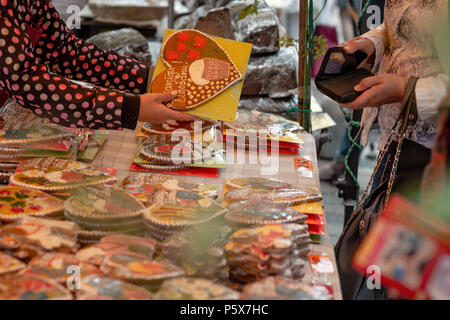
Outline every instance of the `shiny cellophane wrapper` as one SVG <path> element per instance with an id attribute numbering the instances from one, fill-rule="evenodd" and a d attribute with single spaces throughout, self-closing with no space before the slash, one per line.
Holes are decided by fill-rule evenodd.
<path id="1" fill-rule="evenodd" d="M 19 166 L 19 170 L 10 180 L 11 184 L 43 191 L 57 191 L 68 190 L 85 186 L 94 185 L 98 185 L 116 182 L 117 178 L 85 164 L 71 160 L 67 160 L 54 158 L 39 158 L 35 159 L 22 161 Z"/>
<path id="2" fill-rule="evenodd" d="M 166 279 L 183 276 L 185 271 L 165 260 L 154 260 L 147 258 L 143 255 L 126 251 L 118 250 L 108 254 L 100 268 L 104 273 L 116 278 L 134 283 L 145 285 L 151 285 L 152 282 L 157 282 L 157 286 L 162 281 Z"/>
<path id="3" fill-rule="evenodd" d="M 232 240 L 225 247 L 226 256 L 230 266 L 230 270 L 231 278 L 239 282 L 246 283 L 272 275 L 279 275 L 288 276 L 298 279 L 304 276 L 305 260 L 301 257 L 305 258 L 310 251 L 309 245 L 310 243 L 306 225 L 288 224 L 276 224 L 259 227 L 245 229 L 241 229 L 233 233 Z"/>
<path id="4" fill-rule="evenodd" d="M 7 254 L 0 251 L 0 276 L 5 274 L 12 273 L 19 271 L 25 268 L 26 266 L 24 263 L 10 255 Z"/>
<path id="5" fill-rule="evenodd" d="M 75 252 L 78 246 L 77 243 L 77 235 L 79 228 L 75 223 L 67 221 L 60 221 L 49 219 L 30 217 L 25 217 L 10 224 L 5 225 L 0 228 L 0 233 L 4 241 L 0 241 L 0 249 L 2 246 L 8 248 L 8 244 L 15 243 L 17 244 L 12 247 L 15 249 L 19 249 L 25 245 L 36 247 L 42 250 L 47 251 Z"/>
<path id="6" fill-rule="evenodd" d="M 204 147 L 200 144 L 189 142 L 182 144 L 178 141 L 161 141 L 161 138 L 153 139 L 154 136 L 150 136 L 142 141 L 142 147 L 139 154 L 141 158 L 155 164 L 174 165 L 178 165 L 187 161 L 190 163 L 201 163 L 209 161 L 213 158 L 214 149 L 209 146 Z M 176 147 L 180 152 L 175 157 L 172 152 Z"/>
<path id="7" fill-rule="evenodd" d="M 229 204 L 244 201 L 249 199 L 262 201 L 263 200 L 270 201 L 291 206 L 300 204 L 313 202 L 322 200 L 322 197 L 317 193 L 310 191 L 302 190 L 298 188 L 288 188 L 269 190 L 261 189 L 257 189 L 250 187 L 242 187 L 244 188 L 228 191 L 224 196 L 224 203 Z"/>
<path id="8" fill-rule="evenodd" d="M 229 288 L 205 279 L 199 279 L 193 278 L 181 277 L 179 278 L 166 280 L 162 285 L 160 291 L 155 295 L 155 299 L 160 300 L 235 300 L 239 299 L 239 293 Z"/>
<path id="9" fill-rule="evenodd" d="M 199 184 L 191 182 L 190 181 L 168 175 L 147 173 L 149 174 L 142 173 L 144 174 L 137 174 L 126 177 L 121 183 L 121 187 L 138 199 L 147 206 L 153 204 L 152 198 L 156 187 L 160 187 L 171 190 L 173 189 L 196 192 L 205 197 L 216 199 L 218 198 L 218 189 L 216 185 Z"/>
<path id="10" fill-rule="evenodd" d="M 41 191 L 17 187 L 0 187 L 0 220 L 8 222 L 16 220 L 26 216 L 45 217 L 57 217 L 62 215 L 63 211 L 63 202 L 56 198 Z"/>
<path id="11" fill-rule="evenodd" d="M 258 177 L 242 177 L 240 178 L 236 178 L 229 180 L 225 181 L 225 185 L 228 191 L 244 188 L 245 187 L 262 190 L 266 190 L 289 189 L 296 189 L 296 187 L 290 183 L 282 182 L 277 180 Z"/>
<path id="12" fill-rule="evenodd" d="M 169 120 L 161 124 L 155 124 L 146 122 L 141 124 L 140 128 L 137 128 L 136 134 L 137 136 L 150 135 L 172 135 L 176 131 L 181 133 L 183 132 L 187 132 L 192 135 L 201 133 L 206 131 L 210 129 L 215 126 L 220 126 L 220 123 L 217 121 L 210 121 L 201 119 L 203 120 L 187 121 L 183 121 Z"/>
<path id="13" fill-rule="evenodd" d="M 65 203 L 65 210 L 71 214 L 84 222 L 93 224 L 100 223 L 110 224 L 123 222 L 140 218 L 145 208 L 140 201 L 121 189 L 114 187 L 107 187 L 93 186 L 76 189 L 72 191 L 72 195 Z"/>
<path id="14" fill-rule="evenodd" d="M 141 254 L 151 259 L 153 256 L 156 249 L 156 241 L 152 239 L 133 236 L 120 234 L 114 234 L 108 236 L 102 237 L 98 243 L 84 248 L 80 250 L 76 253 L 76 257 L 81 261 L 90 263 L 99 266 L 103 263 L 104 259 L 109 252 L 120 250 L 124 250 Z"/>
<path id="15" fill-rule="evenodd" d="M 222 136 L 222 126 L 219 124 L 210 127 L 202 132 L 195 132 L 191 135 L 189 132 L 179 133 L 173 137 L 174 142 L 171 135 L 162 135 L 154 134 L 138 138 L 138 146 L 135 158 L 134 163 L 150 170 L 150 164 L 155 166 L 154 171 L 163 171 L 165 167 L 170 165 L 175 166 L 170 171 L 187 167 L 225 168 L 226 164 L 225 151 Z M 186 143 L 186 147 L 181 148 L 181 142 Z M 176 154 L 172 155 L 172 151 L 175 145 Z"/>
<path id="16" fill-rule="evenodd" d="M 81 281 L 81 290 L 76 292 L 76 299 L 79 300 L 153 300 L 153 294 L 144 288 L 120 280 L 97 275 L 90 275 L 92 276 L 83 277 Z"/>
<path id="17" fill-rule="evenodd" d="M 241 226 L 262 225 L 281 223 L 304 223 L 308 219 L 306 215 L 295 210 L 286 205 L 266 200 L 249 200 L 245 201 L 237 202 L 228 206 L 228 211 L 225 215 L 225 219 L 230 223 Z"/>
<path id="18" fill-rule="evenodd" d="M 269 277 L 253 283 L 248 284 L 244 286 L 241 294 L 240 299 L 245 300 L 316 300 L 321 299 L 321 296 L 311 287 L 305 284 L 300 281 L 284 277 L 280 277 Z"/>
<path id="19" fill-rule="evenodd" d="M 212 220 L 223 214 L 226 210 L 213 200 L 208 198 L 205 198 L 193 192 L 180 192 L 175 192 L 174 198 L 176 202 L 172 201 L 164 205 L 154 205 L 147 209 L 144 214 L 144 221 L 145 221 L 159 228 L 176 229 L 201 224 Z"/>
<path id="20" fill-rule="evenodd" d="M 43 255 L 34 257 L 29 263 L 27 267 L 20 272 L 21 276 L 25 274 L 43 277 L 55 280 L 61 284 L 65 284 L 71 275 L 67 271 L 70 266 L 76 266 L 80 267 L 81 273 L 81 278 L 93 274 L 101 274 L 100 270 L 94 265 L 84 262 L 79 261 L 73 254 L 54 252 L 50 252 Z"/>
<path id="21" fill-rule="evenodd" d="M 303 144 L 304 140 L 302 135 L 304 131 L 303 128 L 293 121 L 288 120 L 280 116 L 272 114 L 260 112 L 255 110 L 250 111 L 248 110 L 239 110 L 237 113 L 236 118 L 234 122 L 224 122 L 224 133 L 228 136 L 240 136 L 265 135 L 266 139 L 299 144 Z"/>
<path id="22" fill-rule="evenodd" d="M 33 275 L 23 275 L 19 277 L 16 275 L 8 275 L 0 277 L 0 299 L 3 300 L 71 300 L 73 295 L 62 285 L 52 279 Z"/>
<path id="23" fill-rule="evenodd" d="M 202 225 L 192 227 L 184 232 L 174 235 L 159 243 L 159 250 L 162 256 L 178 265 L 183 266 L 186 271 L 187 275 L 199 277 L 226 282 L 229 276 L 229 268 L 225 257 L 224 246 L 229 240 L 232 230 L 231 228 L 220 223 L 217 223 L 213 222 Z"/>

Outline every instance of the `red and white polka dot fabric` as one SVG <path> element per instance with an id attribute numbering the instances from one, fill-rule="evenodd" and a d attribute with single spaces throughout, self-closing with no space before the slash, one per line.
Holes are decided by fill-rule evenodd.
<path id="1" fill-rule="evenodd" d="M 61 19 L 49 0 L 0 0 L 0 90 L 4 90 L 21 105 L 32 110 L 36 114 L 64 126 L 115 129 L 122 129 L 122 110 L 125 92 L 145 93 L 149 68 L 133 59 L 123 57 L 111 51 L 102 51 L 95 46 L 77 38 Z M 71 79 L 93 83 L 96 87 L 90 88 L 74 83 Z M 30 31 L 30 26 L 38 30 L 38 37 L 33 41 L 34 34 Z"/>

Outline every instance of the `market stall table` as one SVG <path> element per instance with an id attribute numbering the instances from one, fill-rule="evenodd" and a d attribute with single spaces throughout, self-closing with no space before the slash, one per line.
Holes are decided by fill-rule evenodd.
<path id="1" fill-rule="evenodd" d="M 184 176 L 184 178 L 197 183 L 203 183 L 217 185 L 219 188 L 219 196 L 223 187 L 223 182 L 228 179 L 239 177 L 250 177 L 259 176 L 278 180 L 290 183 L 300 187 L 320 189 L 315 142 L 313 136 L 308 134 L 304 134 L 304 143 L 299 155 L 295 155 L 279 154 L 279 170 L 273 175 L 261 175 L 261 169 L 260 165 L 248 164 L 249 151 L 245 152 L 247 157 L 244 164 L 228 164 L 226 169 L 220 170 L 218 179 L 211 178 L 195 177 Z M 109 131 L 109 136 L 105 145 L 97 157 L 93 164 L 94 165 L 105 168 L 116 168 L 119 180 L 121 180 L 130 174 L 130 167 L 135 156 L 137 147 L 138 140 L 134 131 L 125 130 L 123 131 Z M 333 265 L 334 273 L 313 273 L 311 267 L 307 268 L 305 278 L 302 280 L 306 283 L 313 283 L 323 284 L 323 280 L 333 287 L 334 299 L 341 300 L 342 296 L 333 247 L 327 234 L 321 236 L 322 242 L 312 244 L 312 254 L 326 255 L 330 258 Z M 295 169 L 294 158 L 310 157 L 313 165 L 312 177 L 306 177 L 302 175 Z"/>

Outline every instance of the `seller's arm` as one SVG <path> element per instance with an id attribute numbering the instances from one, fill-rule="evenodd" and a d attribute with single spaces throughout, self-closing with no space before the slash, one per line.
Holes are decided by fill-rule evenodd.
<path id="1" fill-rule="evenodd" d="M 51 121 L 65 126 L 115 129 L 127 128 L 134 129 L 138 119 L 142 121 L 161 122 L 168 119 L 183 120 L 193 120 L 194 117 L 168 109 L 164 104 L 174 98 L 169 94 L 151 95 L 147 94 L 140 96 L 113 89 L 108 89 L 101 87 L 90 88 L 74 83 L 66 78 L 50 72 L 49 67 L 53 61 L 61 61 L 56 57 L 58 52 L 52 51 L 51 56 L 40 57 L 35 55 L 36 50 L 32 45 L 31 40 L 25 30 L 24 25 L 18 18 L 20 14 L 26 21 L 30 21 L 34 14 L 49 12 L 53 6 L 46 0 L 30 2 L 29 8 L 22 8 L 26 12 L 20 13 L 18 8 L 11 2 L 1 2 L 0 31 L 2 35 L 0 42 L 0 64 L 3 68 L 0 74 L 0 89 L 7 91 L 13 99 L 36 114 Z M 96 65 L 92 65 L 92 61 L 86 61 L 87 65 L 73 66 L 73 68 L 80 68 L 79 72 L 88 76 L 94 74 Z M 50 49 L 54 46 L 53 42 L 47 42 L 48 36 L 39 39 L 40 47 L 45 46 Z M 63 21 L 58 18 L 51 24 L 62 29 L 66 28 Z M 136 76 L 137 85 L 139 85 L 139 71 L 134 75 L 132 71 L 137 69 L 132 67 L 129 77 Z M 69 43 L 65 49 L 70 51 L 68 55 L 77 55 Z M 127 77 L 124 70 L 121 81 Z M 66 37 L 63 33 L 59 33 L 60 38 Z M 62 66 L 67 66 L 68 61 L 64 61 Z M 49 29 L 44 24 L 41 29 Z M 139 88 L 144 88 L 144 80 Z M 57 15 L 54 10 L 53 17 Z M 63 45 L 59 50 L 64 50 Z"/>
<path id="2" fill-rule="evenodd" d="M 46 61 L 51 71 L 67 78 L 91 83 L 98 86 L 136 93 L 146 93 L 149 71 L 149 67 L 141 63 L 134 59 L 122 56 L 111 50 L 103 50 L 77 37 L 66 25 L 62 20 L 53 5 L 47 0 L 38 0 L 31 4 L 33 12 L 32 19 L 42 32 L 39 40 L 34 51 L 35 56 L 41 61 Z"/>

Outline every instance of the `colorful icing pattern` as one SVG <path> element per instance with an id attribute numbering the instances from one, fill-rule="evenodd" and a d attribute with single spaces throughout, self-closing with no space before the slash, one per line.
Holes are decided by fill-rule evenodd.
<path id="1" fill-rule="evenodd" d="M 4 276 L 0 277 L 0 300 L 71 300 L 72 296 L 68 290 L 54 280 L 49 278 L 34 276 L 36 275 L 28 275 L 24 274 L 19 277 L 14 275 Z"/>
<path id="2" fill-rule="evenodd" d="M 48 125 L 44 125 L 39 128 L 22 129 L 18 129 L 0 130 L 0 146 L 4 146 L 19 145 L 50 141 L 55 140 L 74 135 L 72 133 L 63 131 L 57 128 Z"/>
<path id="3" fill-rule="evenodd" d="M 217 43 L 214 39 L 203 33 L 195 30 L 184 30 L 172 34 L 164 43 L 161 50 L 161 57 L 163 62 L 167 69 L 155 77 L 152 83 L 151 92 L 156 93 L 169 93 L 174 91 L 178 91 L 177 98 L 167 106 L 180 110 L 188 110 L 199 106 L 212 99 L 234 84 L 242 80 L 243 76 L 237 68 L 224 48 Z"/>
<path id="4" fill-rule="evenodd" d="M 94 221 L 106 219 L 139 217 L 145 208 L 138 200 L 126 192 L 118 188 L 112 187 L 100 187 L 95 186 L 91 187 L 78 188 L 72 191 L 72 195 L 65 203 L 65 210 L 72 215 Z"/>
<path id="5" fill-rule="evenodd" d="M 118 179 L 97 169 L 82 163 L 70 160 L 66 160 L 53 158 L 45 159 L 41 158 L 31 160 L 23 161 L 19 167 L 20 172 L 11 177 L 11 183 L 19 186 L 46 191 L 51 191 L 66 190 L 84 186 L 114 182 Z"/>
<path id="6" fill-rule="evenodd" d="M 225 215 L 225 219 L 231 222 L 246 225 L 261 225 L 279 223 L 301 223 L 306 221 L 307 217 L 306 215 L 295 210 L 285 205 L 266 200 L 249 200 L 232 204 L 228 207 L 228 211 Z"/>
<path id="7" fill-rule="evenodd" d="M 41 191 L 17 187 L 0 187 L 0 220 L 9 221 L 15 220 L 25 216 L 52 216 L 58 214 L 62 214 L 63 210 L 63 202 L 60 200 Z"/>
<path id="8" fill-rule="evenodd" d="M 144 220 L 148 221 L 153 224 L 161 226 L 187 226 L 202 223 L 213 219 L 224 212 L 224 208 L 220 206 L 216 201 L 203 197 L 194 192 L 186 191 L 177 191 L 175 192 L 159 194 L 159 197 L 168 197 L 161 199 L 156 199 L 154 203 L 167 203 L 165 204 L 157 204 L 147 209 L 144 215 Z M 169 201 L 163 201 L 163 199 L 167 199 Z"/>

